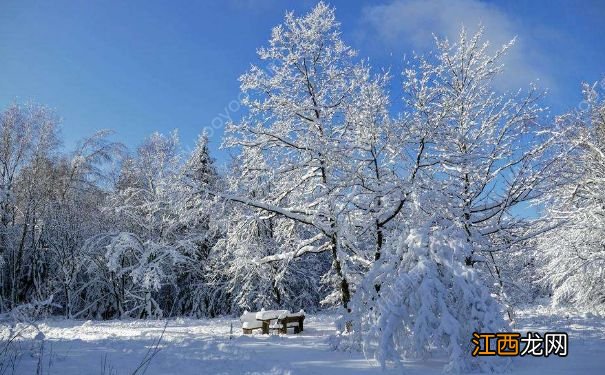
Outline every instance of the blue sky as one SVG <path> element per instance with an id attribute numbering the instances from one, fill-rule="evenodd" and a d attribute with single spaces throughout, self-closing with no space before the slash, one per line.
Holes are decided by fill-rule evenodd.
<path id="1" fill-rule="evenodd" d="M 238 77 L 257 59 L 255 49 L 266 44 L 272 27 L 280 23 L 286 10 L 304 13 L 314 5 L 314 1 L 245 0 L 172 2 L 168 1 L 51 1 L 1 0 L 0 5 L 0 106 L 4 107 L 14 101 L 33 101 L 53 107 L 63 120 L 62 126 L 66 148 L 97 129 L 112 128 L 118 132 L 115 138 L 133 147 L 154 130 L 166 132 L 178 127 L 185 147 L 190 148 L 198 134 L 206 127 L 217 127 L 212 136 L 212 150 L 222 163 L 228 158 L 225 151 L 218 150 L 222 132 L 221 126 L 228 116 L 235 120 L 243 113 L 237 102 L 239 91 Z M 387 1 L 331 1 L 342 25 L 344 39 L 364 57 L 369 57 L 375 68 L 386 67 L 395 73 L 392 96 L 396 101 L 401 95 L 397 88 L 404 54 L 427 51 L 432 44 L 431 33 L 453 37 L 461 24 L 473 29 L 480 22 L 485 26 L 487 37 L 496 43 L 503 43 L 516 35 L 519 41 L 507 61 L 507 73 L 501 84 L 503 89 L 525 86 L 528 81 L 538 79 L 541 86 L 551 90 L 545 101 L 554 115 L 577 106 L 581 100 L 579 82 L 600 80 L 605 72 L 605 49 L 602 37 L 605 33 L 605 1 L 522 1 L 490 2 L 475 0 L 391 0 Z"/>

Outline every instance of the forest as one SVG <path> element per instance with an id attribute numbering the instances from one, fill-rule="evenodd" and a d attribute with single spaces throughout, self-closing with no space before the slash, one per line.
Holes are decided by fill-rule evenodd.
<path id="1" fill-rule="evenodd" d="M 231 317 L 260 308 L 338 312 L 336 349 L 362 350 L 383 364 L 395 360 L 421 357 L 438 349 L 447 353 L 446 371 L 495 371 L 490 358 L 471 358 L 466 351 L 472 332 L 501 332 L 516 320 L 519 308 L 542 300 L 596 314 L 605 314 L 605 81 L 577 84 L 585 100 L 567 113 L 550 113 L 542 102 L 547 93 L 535 84 L 505 93 L 494 84 L 506 68 L 502 61 L 516 41 L 498 47 L 488 43 L 482 29 L 473 34 L 462 28 L 456 41 L 437 38 L 431 53 L 392 62 L 399 70 L 376 67 L 346 44 L 333 8 L 321 2 L 305 15 L 287 13 L 281 25 L 274 27 L 266 44 L 258 49 L 258 58 L 239 78 L 244 116 L 225 127 L 221 146 L 234 156 L 220 169 L 209 149 L 209 134 L 201 128 L 194 150 L 186 153 L 177 132 L 152 133 L 133 150 L 116 141 L 112 130 L 102 130 L 82 140 L 70 151 L 62 147 L 60 112 L 38 103 L 14 102 L 0 112 L 0 315 L 5 319 L 56 317 L 93 320 Z M 392 88 L 393 76 L 402 76 L 403 85 Z"/>

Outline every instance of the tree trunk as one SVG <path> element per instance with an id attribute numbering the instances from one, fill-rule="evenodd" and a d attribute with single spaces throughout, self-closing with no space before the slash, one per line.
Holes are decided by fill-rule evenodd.
<path id="1" fill-rule="evenodd" d="M 336 234 L 332 234 L 330 238 L 331 243 L 331 247 L 333 259 L 333 266 L 336 273 L 340 280 L 340 284 L 341 300 L 343 307 L 349 311 L 348 305 L 351 297 L 349 284 L 344 275 L 342 271 L 341 263 L 338 257 L 338 240 Z"/>

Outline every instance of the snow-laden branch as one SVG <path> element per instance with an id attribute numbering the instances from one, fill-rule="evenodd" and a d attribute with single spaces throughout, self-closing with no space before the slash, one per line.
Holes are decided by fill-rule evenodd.
<path id="1" fill-rule="evenodd" d="M 288 260 L 303 256 L 304 255 L 310 253 L 320 253 L 325 251 L 330 250 L 329 243 L 325 242 L 319 245 L 314 245 L 314 243 L 321 240 L 326 239 L 325 234 L 321 233 L 307 240 L 301 242 L 300 247 L 293 251 L 289 252 L 283 253 L 267 256 L 256 261 L 258 264 L 262 264 L 267 263 L 284 260 Z"/>
<path id="2" fill-rule="evenodd" d="M 230 194 L 214 191 L 208 189 L 204 189 L 199 192 L 201 192 L 222 198 L 231 201 L 240 203 L 274 213 L 301 223 L 313 226 L 321 230 L 325 233 L 331 233 L 331 230 L 324 225 L 315 221 L 311 215 L 303 213 L 296 213 L 284 208 L 271 204 L 248 198 Z"/>

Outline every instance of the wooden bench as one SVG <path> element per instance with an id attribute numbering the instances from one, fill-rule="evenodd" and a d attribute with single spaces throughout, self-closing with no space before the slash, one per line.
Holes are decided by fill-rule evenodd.
<path id="1" fill-rule="evenodd" d="M 252 334 L 254 329 L 262 329 L 265 334 L 264 329 L 263 322 L 256 319 L 256 313 L 252 313 L 245 311 L 243 315 L 239 318 L 242 323 L 243 334 Z"/>
<path id="2" fill-rule="evenodd" d="M 298 315 L 296 316 L 288 316 L 282 317 L 277 319 L 277 325 L 272 328 L 278 330 L 278 332 L 283 334 L 287 334 L 287 328 L 294 328 L 294 334 L 297 334 L 303 331 L 304 327 L 303 325 L 305 317 L 304 315 Z"/>
<path id="3" fill-rule="evenodd" d="M 303 331 L 303 325 L 305 316 L 303 310 L 301 310 L 297 313 L 291 313 L 287 310 L 273 310 L 265 311 L 264 309 L 257 313 L 252 313 L 245 311 L 241 318 L 243 333 L 246 334 L 252 334 L 254 329 L 260 329 L 263 334 L 269 334 L 271 330 L 276 330 L 280 333 L 287 334 L 287 328 L 294 328 L 294 333 L 297 334 Z"/>
<path id="4" fill-rule="evenodd" d="M 261 309 L 261 311 L 256 313 L 256 320 L 260 321 L 262 325 L 262 334 L 269 334 L 271 328 L 272 322 L 276 320 L 281 316 L 287 315 L 290 312 L 287 310 L 267 310 Z"/>

